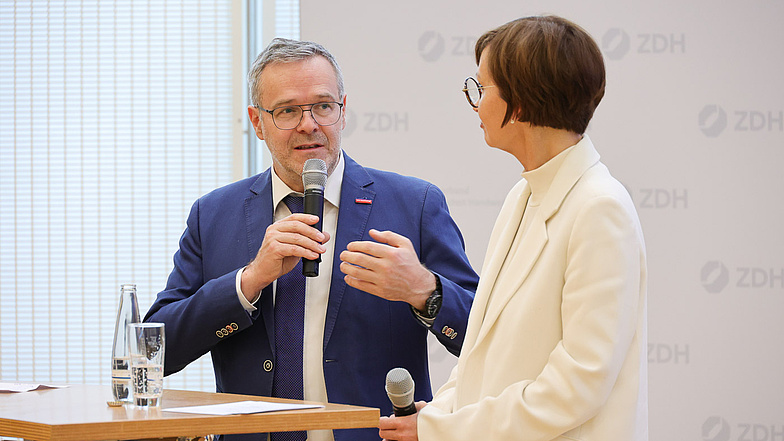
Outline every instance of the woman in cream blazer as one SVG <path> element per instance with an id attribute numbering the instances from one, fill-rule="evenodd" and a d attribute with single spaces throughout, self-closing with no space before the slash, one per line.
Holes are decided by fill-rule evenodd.
<path id="1" fill-rule="evenodd" d="M 488 145 L 511 153 L 524 167 L 523 179 L 509 192 L 492 232 L 458 365 L 430 404 L 418 403 L 419 412 L 413 416 L 381 418 L 380 436 L 398 440 L 530 440 L 647 441 L 646 278 L 645 246 L 638 216 L 626 189 L 611 176 L 584 130 L 604 93 L 605 75 L 600 51 L 589 35 L 575 24 L 555 16 L 517 19 L 482 36 L 476 46 L 478 77 L 466 79 L 465 93 L 480 117 Z"/>

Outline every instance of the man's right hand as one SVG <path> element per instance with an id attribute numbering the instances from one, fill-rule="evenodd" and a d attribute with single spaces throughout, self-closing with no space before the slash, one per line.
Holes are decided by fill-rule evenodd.
<path id="1" fill-rule="evenodd" d="M 271 224 L 267 229 L 261 246 L 255 258 L 244 270 L 241 277 L 241 291 L 248 301 L 252 302 L 258 297 L 258 293 L 272 282 L 293 269 L 300 258 L 316 260 L 327 249 L 323 246 L 330 238 L 328 233 L 321 232 L 312 226 L 318 222 L 318 216 L 300 213 L 296 213 Z"/>

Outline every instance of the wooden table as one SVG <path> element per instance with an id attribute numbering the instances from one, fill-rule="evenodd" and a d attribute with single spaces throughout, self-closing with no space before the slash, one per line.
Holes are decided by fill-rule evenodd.
<path id="1" fill-rule="evenodd" d="M 327 404 L 324 408 L 241 415 L 219 416 L 164 412 L 164 408 L 201 405 L 250 400 L 278 402 L 300 402 L 290 400 L 253 396 L 190 391 L 164 390 L 161 407 L 145 409 L 129 405 L 121 407 L 109 407 L 106 402 L 112 398 L 110 386 L 74 385 L 66 388 L 42 390 L 22 393 L 0 393 L 0 436 L 20 437 L 30 440 L 49 440 L 76 441 L 158 438 L 197 437 L 214 434 L 253 433 L 298 430 L 378 427 L 379 409 L 345 405 Z"/>

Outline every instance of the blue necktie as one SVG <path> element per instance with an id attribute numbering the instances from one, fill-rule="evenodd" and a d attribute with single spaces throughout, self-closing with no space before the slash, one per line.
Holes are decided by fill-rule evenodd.
<path id="1" fill-rule="evenodd" d="M 305 277 L 302 272 L 302 263 L 301 258 L 296 266 L 288 273 L 280 277 L 277 281 L 274 318 L 275 322 L 276 365 L 274 370 L 273 391 L 273 397 L 303 400 L 303 350 L 305 295 Z M 305 431 L 271 433 L 271 441 L 303 441 L 307 438 Z M 292 213 L 303 213 L 303 196 L 288 195 L 283 200 Z"/>

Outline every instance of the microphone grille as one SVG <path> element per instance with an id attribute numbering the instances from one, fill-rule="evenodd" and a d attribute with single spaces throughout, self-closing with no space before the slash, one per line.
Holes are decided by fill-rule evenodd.
<path id="1" fill-rule="evenodd" d="M 388 372 L 386 379 L 386 388 L 389 393 L 399 395 L 408 393 L 413 390 L 414 386 L 413 380 L 409 372 L 404 368 L 394 368 Z"/>
<path id="2" fill-rule="evenodd" d="M 303 185 L 306 190 L 316 188 L 322 189 L 325 187 L 327 179 L 327 167 L 325 161 L 315 158 L 313 159 L 309 159 L 305 161 L 302 174 Z"/>

